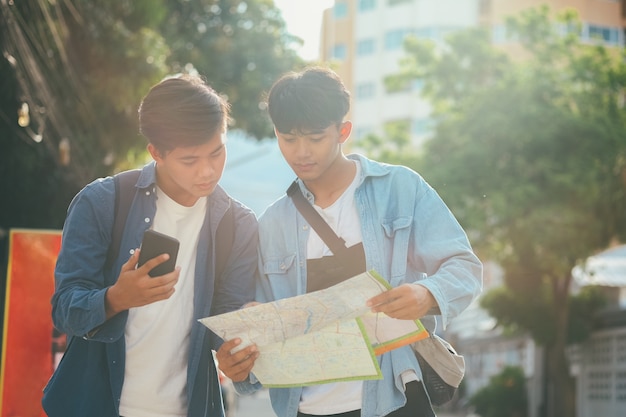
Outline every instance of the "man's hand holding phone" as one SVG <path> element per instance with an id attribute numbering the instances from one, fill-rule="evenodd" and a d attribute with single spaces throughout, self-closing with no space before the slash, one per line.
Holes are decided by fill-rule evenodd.
<path id="1" fill-rule="evenodd" d="M 175 291 L 174 287 L 178 280 L 180 271 L 180 267 L 174 267 L 178 250 L 178 241 L 165 235 L 158 236 L 154 231 L 146 231 L 141 249 L 137 250 L 122 267 L 117 282 L 112 286 L 108 288 L 105 298 L 106 314 L 107 319 L 124 310 L 149 304 L 169 298 Z"/>

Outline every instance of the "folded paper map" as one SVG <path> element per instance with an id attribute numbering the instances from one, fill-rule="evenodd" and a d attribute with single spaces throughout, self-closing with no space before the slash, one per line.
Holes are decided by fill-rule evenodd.
<path id="1" fill-rule="evenodd" d="M 306 294 L 266 303 L 220 315 L 205 318 L 198 320 L 226 341 L 238 337 L 243 341 L 239 348 L 255 343 L 260 353 L 252 371 L 258 380 L 266 387 L 285 387 L 311 385 L 339 381 L 373 379 L 383 378 L 375 355 L 415 342 L 429 335 L 419 320 L 398 320 L 381 313 L 373 313 L 366 305 L 367 300 L 391 288 L 387 282 L 374 271 L 368 271 L 331 287 Z"/>

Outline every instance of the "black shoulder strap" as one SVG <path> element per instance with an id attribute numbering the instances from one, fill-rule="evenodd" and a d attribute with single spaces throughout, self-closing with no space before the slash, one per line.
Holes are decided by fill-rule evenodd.
<path id="1" fill-rule="evenodd" d="M 127 217 L 136 191 L 134 187 L 142 170 L 136 169 L 122 172 L 113 176 L 115 188 L 114 222 L 111 234 L 111 240 L 107 254 L 106 267 L 110 267 L 116 257 L 119 253 L 122 236 L 124 230 Z"/>
<path id="2" fill-rule="evenodd" d="M 234 217 L 232 203 L 229 199 L 229 206 L 218 226 L 216 233 L 216 239 L 214 243 L 216 256 L 216 264 L 215 273 L 216 278 L 220 278 L 224 271 L 226 263 L 232 249 L 234 238 Z"/>
<path id="3" fill-rule="evenodd" d="M 333 254 L 338 255 L 347 249 L 345 241 L 336 234 L 328 224 L 306 199 L 302 193 L 298 184 L 295 180 L 288 189 L 287 194 L 293 201 L 297 209 L 305 218 L 311 226 L 330 249 Z"/>

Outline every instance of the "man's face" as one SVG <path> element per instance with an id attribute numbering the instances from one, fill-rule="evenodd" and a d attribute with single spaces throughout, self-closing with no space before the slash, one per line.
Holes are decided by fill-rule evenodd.
<path id="1" fill-rule="evenodd" d="M 342 157 L 341 144 L 345 142 L 350 132 L 350 121 L 339 124 L 334 124 L 324 129 L 301 132 L 293 131 L 287 133 L 275 132 L 278 139 L 279 147 L 286 161 L 298 177 L 307 183 L 325 179 L 325 175 L 337 160 Z"/>
<path id="2" fill-rule="evenodd" d="M 199 198 L 208 196 L 214 191 L 223 173 L 227 154 L 225 144 L 226 134 L 218 133 L 206 143 L 198 146 L 178 147 L 162 154 L 150 143 L 148 149 L 157 164 L 157 185 L 173 200 L 184 206 L 192 206 Z"/>

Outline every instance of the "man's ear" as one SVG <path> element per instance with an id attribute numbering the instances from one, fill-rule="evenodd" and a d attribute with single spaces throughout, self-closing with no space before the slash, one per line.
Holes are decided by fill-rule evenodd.
<path id="1" fill-rule="evenodd" d="M 163 159 L 163 157 L 161 153 L 152 143 L 148 143 L 147 148 L 148 151 L 152 157 L 157 163 Z"/>
<path id="2" fill-rule="evenodd" d="M 339 128 L 340 138 L 339 138 L 340 143 L 343 143 L 347 140 L 350 135 L 352 129 L 352 125 L 351 121 L 346 121 L 342 123 L 341 124 Z"/>

